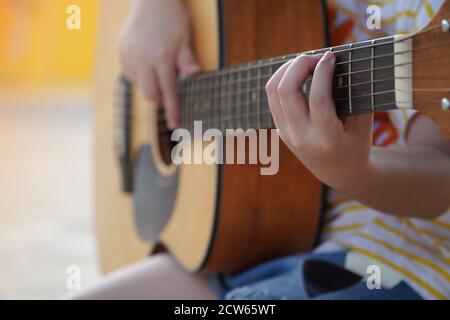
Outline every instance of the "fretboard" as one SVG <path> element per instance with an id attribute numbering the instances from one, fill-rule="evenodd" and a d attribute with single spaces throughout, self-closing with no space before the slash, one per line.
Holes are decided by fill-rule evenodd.
<path id="1" fill-rule="evenodd" d="M 293 54 L 280 57 L 252 62 L 205 73 L 192 78 L 179 80 L 182 115 L 181 123 L 184 128 L 192 129 L 194 121 L 202 121 L 203 128 L 216 128 L 223 130 L 228 128 L 257 129 L 274 127 L 267 100 L 265 85 L 269 79 L 280 66 L 289 60 L 294 58 L 299 54 Z M 394 62 L 394 37 L 385 38 L 311 51 L 303 53 L 309 55 L 322 54 L 329 50 L 333 51 L 336 56 L 336 65 L 333 83 L 333 95 L 338 116 L 345 116 L 396 109 Z M 312 81 L 307 80 L 302 89 L 307 99 Z"/>

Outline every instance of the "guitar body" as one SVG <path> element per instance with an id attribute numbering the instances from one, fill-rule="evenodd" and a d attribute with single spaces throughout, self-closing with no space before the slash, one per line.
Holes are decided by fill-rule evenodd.
<path id="1" fill-rule="evenodd" d="M 311 249 L 314 245 L 319 227 L 322 186 L 280 141 L 279 173 L 272 176 L 260 175 L 260 165 L 188 165 L 176 166 L 168 162 L 164 151 L 168 145 L 167 138 L 158 133 L 156 106 L 146 103 L 138 92 L 133 92 L 131 122 L 131 164 L 133 175 L 133 193 L 123 192 L 120 170 L 114 148 L 114 89 L 119 69 L 115 52 L 117 35 L 128 11 L 129 1 L 105 1 L 99 39 L 96 86 L 95 143 L 95 207 L 99 252 L 102 270 L 108 272 L 145 257 L 162 247 L 172 253 L 188 271 L 235 272 L 273 258 Z M 321 2 L 313 0 L 230 0 L 218 1 L 190 0 L 188 4 L 192 17 L 195 52 L 206 70 L 325 46 Z"/>

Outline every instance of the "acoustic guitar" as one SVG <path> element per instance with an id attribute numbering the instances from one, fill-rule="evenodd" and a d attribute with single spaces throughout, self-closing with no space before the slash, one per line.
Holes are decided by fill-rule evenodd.
<path id="1" fill-rule="evenodd" d="M 188 271 L 235 272 L 276 257 L 313 249 L 320 227 L 323 186 L 281 142 L 279 172 L 272 176 L 260 175 L 260 165 L 221 164 L 175 165 L 170 162 L 170 133 L 163 120 L 163 106 L 148 103 L 126 80 L 121 78 L 116 56 L 116 38 L 128 10 L 129 0 L 105 1 L 101 22 L 97 63 L 95 132 L 95 196 L 96 224 L 102 269 L 107 272 L 162 250 L 170 251 Z M 429 25 L 415 34 L 390 37 L 310 51 L 306 50 L 326 46 L 326 32 L 324 2 L 313 0 L 188 0 L 187 5 L 192 17 L 195 51 L 206 72 L 192 78 L 179 80 L 183 127 L 192 129 L 193 120 L 202 120 L 204 128 L 274 128 L 263 86 L 280 65 L 299 54 L 319 54 L 331 49 L 337 57 L 333 92 L 338 116 L 348 116 L 413 107 L 433 119 L 446 135 L 450 138 L 450 34 L 449 30 L 450 4 L 447 0 Z M 306 81 L 302 88 L 307 97 L 310 82 Z"/>

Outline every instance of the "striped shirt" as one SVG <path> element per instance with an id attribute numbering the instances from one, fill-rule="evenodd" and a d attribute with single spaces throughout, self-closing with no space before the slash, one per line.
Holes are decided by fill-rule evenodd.
<path id="1" fill-rule="evenodd" d="M 385 274 L 392 274 L 405 281 L 425 299 L 450 299 L 450 209 L 436 220 L 423 220 L 415 218 L 401 218 L 385 214 L 367 207 L 359 202 L 331 189 L 328 196 L 329 208 L 325 215 L 325 226 L 323 231 L 322 242 L 317 251 L 334 250 L 338 248 L 350 249 L 350 253 L 355 253 L 364 259 L 367 265 L 375 263 L 383 267 L 381 277 Z M 330 36 L 333 45 L 348 42 L 352 42 L 399 33 L 407 33 L 417 31 L 425 26 L 445 0 L 372 1 L 342 0 L 329 0 Z M 414 116 L 414 111 L 393 111 L 376 115 L 374 125 L 374 145 L 387 147 L 404 144 L 405 133 L 408 121 Z M 381 29 L 372 31 L 366 27 L 367 7 L 372 4 L 379 5 L 381 9 Z"/>

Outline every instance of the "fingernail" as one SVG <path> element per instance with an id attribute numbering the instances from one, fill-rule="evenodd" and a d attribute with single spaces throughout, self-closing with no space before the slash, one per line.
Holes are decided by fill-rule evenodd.
<path id="1" fill-rule="evenodd" d="M 195 68 L 199 68 L 200 66 L 196 61 L 192 61 L 188 64 L 192 67 Z"/>
<path id="2" fill-rule="evenodd" d="M 331 51 L 327 51 L 323 57 L 323 60 L 326 61 L 333 61 L 335 58 L 335 54 Z"/>
<path id="3" fill-rule="evenodd" d="M 195 63 L 191 63 L 188 67 L 188 71 L 189 75 L 194 74 L 200 71 L 201 69 L 199 65 Z"/>

